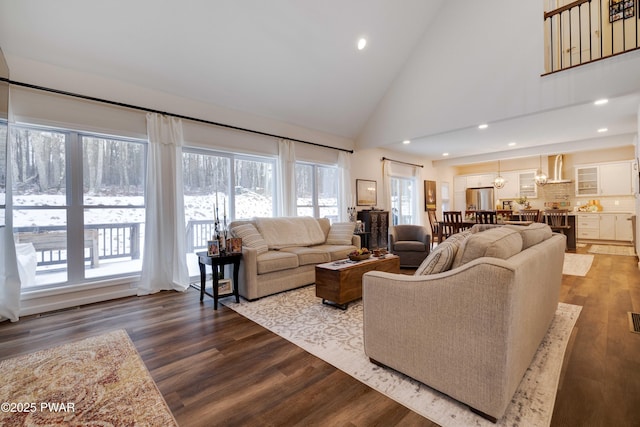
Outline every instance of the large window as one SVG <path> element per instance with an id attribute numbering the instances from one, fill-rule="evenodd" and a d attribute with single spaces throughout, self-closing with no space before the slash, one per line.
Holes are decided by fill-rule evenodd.
<path id="1" fill-rule="evenodd" d="M 214 208 L 216 205 L 222 229 L 226 215 L 227 224 L 234 219 L 247 219 L 255 216 L 266 217 L 275 216 L 275 159 L 255 156 L 251 156 L 197 149 L 185 149 L 183 153 L 183 176 L 186 232 L 187 240 L 186 250 L 188 254 L 205 249 L 207 242 L 214 234 Z"/>
<path id="2" fill-rule="evenodd" d="M 415 179 L 409 178 L 392 177 L 390 180 L 391 188 L 391 225 L 406 224 L 417 224 L 416 211 L 417 201 Z"/>
<path id="3" fill-rule="evenodd" d="M 36 275 L 21 286 L 25 290 L 58 284 L 76 284 L 91 279 L 122 275 L 140 271 L 144 237 L 144 187 L 146 144 L 138 141 L 108 138 L 71 131 L 29 127 L 12 127 L 12 146 L 10 164 L 12 175 L 13 230 L 20 262 L 25 264 L 27 271 L 32 271 L 32 265 L 36 264 Z"/>
<path id="4" fill-rule="evenodd" d="M 304 163 L 296 163 L 296 182 L 297 216 L 312 216 L 318 218 L 328 217 L 332 222 L 339 218 L 338 205 L 338 193 L 339 171 L 337 167 L 319 165 Z"/>
<path id="5" fill-rule="evenodd" d="M 110 275 L 140 271 L 145 219 L 145 205 L 144 201 L 146 144 L 136 141 L 124 140 L 86 135 L 81 135 L 83 159 L 83 185 L 85 257 L 89 255 L 90 259 L 85 265 L 85 277 L 101 277 Z M 97 255 L 95 248 L 97 243 Z"/>

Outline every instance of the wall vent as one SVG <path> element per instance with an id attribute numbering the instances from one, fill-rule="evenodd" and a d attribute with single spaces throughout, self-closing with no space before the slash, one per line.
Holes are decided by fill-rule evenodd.
<path id="1" fill-rule="evenodd" d="M 629 323 L 630 331 L 636 333 L 640 333 L 640 313 L 628 312 Z"/>

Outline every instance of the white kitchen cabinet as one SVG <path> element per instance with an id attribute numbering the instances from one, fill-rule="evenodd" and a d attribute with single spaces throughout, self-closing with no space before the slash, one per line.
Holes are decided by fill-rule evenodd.
<path id="1" fill-rule="evenodd" d="M 519 172 L 505 172 L 500 174 L 505 180 L 505 184 L 503 188 L 496 190 L 496 199 L 515 199 L 519 197 Z"/>
<path id="2" fill-rule="evenodd" d="M 577 214 L 577 239 L 599 239 L 599 215 L 595 214 Z"/>
<path id="3" fill-rule="evenodd" d="M 530 198 L 537 198 L 537 186 L 535 182 L 535 169 L 530 171 L 519 171 L 519 196 Z"/>
<path id="4" fill-rule="evenodd" d="M 624 162 L 605 164 L 599 165 L 600 195 L 629 195 L 633 194 L 632 185 L 632 162 L 628 161 L 629 162 Z"/>
<path id="5" fill-rule="evenodd" d="M 467 186 L 467 177 L 465 176 L 455 176 L 453 181 L 454 185 L 453 191 L 456 192 L 463 192 L 466 190 Z"/>
<path id="6" fill-rule="evenodd" d="M 613 196 L 632 195 L 634 191 L 633 186 L 633 161 L 625 161 L 623 162 L 617 162 L 587 165 L 576 166 L 575 171 L 576 196 Z"/>
<path id="7" fill-rule="evenodd" d="M 616 240 L 620 241 L 633 242 L 634 240 L 633 223 L 634 215 L 630 214 L 616 214 L 615 229 Z"/>
<path id="8" fill-rule="evenodd" d="M 457 191 L 455 192 L 454 193 L 454 205 L 452 209 L 450 210 L 454 210 L 465 211 L 466 209 L 466 191 Z"/>
<path id="9" fill-rule="evenodd" d="M 583 213 L 577 214 L 577 238 L 585 240 L 602 240 L 632 242 L 634 241 L 633 224 L 634 215 L 630 213 L 604 213 Z"/>
<path id="10" fill-rule="evenodd" d="M 615 215 L 607 214 L 598 214 L 599 220 L 599 239 L 604 240 L 616 240 L 616 226 L 616 219 Z"/>
<path id="11" fill-rule="evenodd" d="M 485 187 L 492 187 L 496 176 L 497 175 L 492 173 L 490 174 L 474 175 L 470 175 L 466 177 L 466 188 Z"/>

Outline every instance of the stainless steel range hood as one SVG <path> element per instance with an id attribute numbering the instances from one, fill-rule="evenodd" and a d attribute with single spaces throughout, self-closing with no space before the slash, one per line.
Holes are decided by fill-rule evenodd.
<path id="1" fill-rule="evenodd" d="M 547 184 L 557 184 L 568 183 L 572 182 L 571 179 L 567 179 L 563 177 L 563 154 L 559 154 L 555 156 L 554 163 L 554 171 L 553 178 L 547 181 Z"/>

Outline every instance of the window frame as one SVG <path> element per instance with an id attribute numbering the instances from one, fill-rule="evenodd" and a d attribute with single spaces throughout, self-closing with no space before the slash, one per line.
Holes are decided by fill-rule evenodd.
<path id="1" fill-rule="evenodd" d="M 84 236 L 84 213 L 86 209 L 144 209 L 145 205 L 84 205 L 84 180 L 83 137 L 89 137 L 140 144 L 144 146 L 144 165 L 143 180 L 146 176 L 148 142 L 144 139 L 105 134 L 81 130 L 25 123 L 12 124 L 9 129 L 8 144 L 15 144 L 14 131 L 25 130 L 29 131 L 58 133 L 65 135 L 65 201 L 63 205 L 20 205 L 16 206 L 13 202 L 14 194 L 13 188 L 6 188 L 6 198 L 11 200 L 6 206 L 6 214 L 12 216 L 15 210 L 61 210 L 65 212 L 65 229 L 67 237 L 66 258 L 66 280 L 56 282 L 40 284 L 22 288 L 22 293 L 60 288 L 70 286 L 86 286 L 92 283 L 140 275 L 141 270 L 116 273 L 94 277 L 87 277 L 85 273 Z M 141 187 L 146 188 L 144 181 Z M 14 179 L 11 186 L 16 185 Z M 146 204 L 146 193 L 144 199 Z M 12 218 L 13 228 L 15 226 Z"/>
<path id="2" fill-rule="evenodd" d="M 391 225 L 418 224 L 419 224 L 418 214 L 417 205 L 418 207 L 417 190 L 417 178 L 404 176 L 392 175 L 390 177 L 391 197 L 390 204 L 391 208 L 390 217 L 390 221 Z M 403 182 L 408 183 L 411 187 L 409 204 L 410 210 L 409 214 L 405 215 L 402 209 L 401 199 L 404 193 L 402 192 Z M 398 193 L 399 198 L 397 202 L 396 202 L 399 207 L 397 217 L 398 219 L 397 224 L 393 223 L 395 222 L 393 209 L 395 208 L 393 200 L 394 182 L 398 183 Z M 402 217 L 410 216 L 411 220 L 410 222 L 403 222 Z"/>
<path id="3" fill-rule="evenodd" d="M 319 182 L 318 177 L 320 169 L 329 169 L 337 171 L 338 173 L 339 169 L 337 165 L 331 165 L 302 161 L 296 161 L 295 166 L 310 166 L 312 169 L 312 196 L 311 205 L 299 205 L 298 200 L 297 187 L 296 190 L 296 214 L 299 207 L 300 208 L 312 208 L 314 218 L 320 218 L 320 208 L 330 208 L 335 206 L 330 206 L 320 205 L 319 200 Z M 336 203 L 335 207 L 338 213 L 340 212 L 340 205 L 339 184 L 337 190 L 335 197 L 336 197 Z M 339 219 L 339 214 L 337 216 Z"/>

